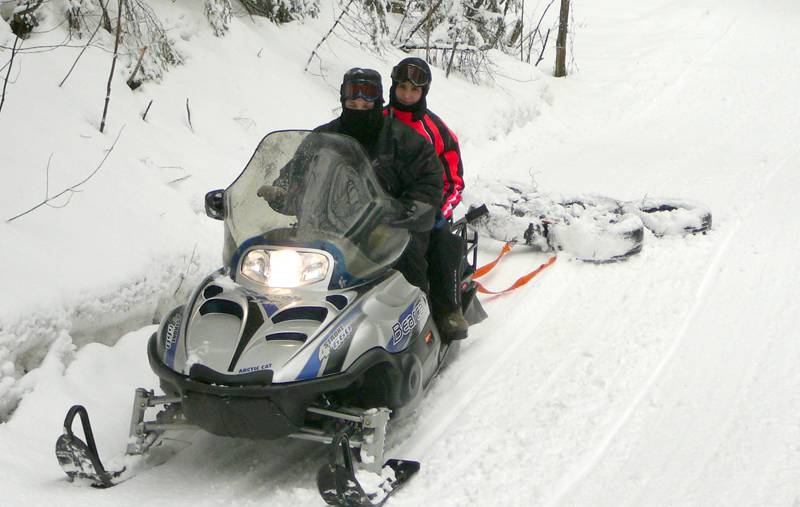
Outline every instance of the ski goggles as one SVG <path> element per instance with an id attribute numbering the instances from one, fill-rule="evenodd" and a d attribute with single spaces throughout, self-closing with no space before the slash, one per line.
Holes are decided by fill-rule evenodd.
<path id="1" fill-rule="evenodd" d="M 421 67 L 410 63 L 406 64 L 398 65 L 393 68 L 391 75 L 392 80 L 399 83 L 410 81 L 414 86 L 423 87 L 428 85 L 430 81 L 429 76 L 427 71 Z"/>
<path id="2" fill-rule="evenodd" d="M 343 100 L 350 100 L 358 98 L 361 98 L 369 102 L 374 102 L 382 97 L 382 87 L 377 83 L 365 81 L 352 81 L 343 84 L 341 90 L 341 95 Z"/>

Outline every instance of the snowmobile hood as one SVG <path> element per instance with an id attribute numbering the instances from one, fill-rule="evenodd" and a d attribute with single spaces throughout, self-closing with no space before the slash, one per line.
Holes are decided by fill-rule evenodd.
<path id="1" fill-rule="evenodd" d="M 159 351 L 166 365 L 177 372 L 189 376 L 195 364 L 225 375 L 241 375 L 264 371 L 272 371 L 271 383 L 281 383 L 308 380 L 345 371 L 359 356 L 371 349 L 381 347 L 392 353 L 404 350 L 429 318 L 429 310 L 423 293 L 395 272 L 378 281 L 355 290 L 333 292 L 276 290 L 260 291 L 238 284 L 221 273 L 215 274 L 199 286 L 190 304 L 175 310 L 165 319 L 159 332 Z"/>

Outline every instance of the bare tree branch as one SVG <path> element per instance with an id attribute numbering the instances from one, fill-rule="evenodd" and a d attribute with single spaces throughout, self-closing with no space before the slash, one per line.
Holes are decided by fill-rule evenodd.
<path id="1" fill-rule="evenodd" d="M 139 57 L 135 66 L 131 74 L 126 82 L 130 89 L 134 90 L 141 85 L 141 81 L 136 81 L 135 77 L 141 67 L 144 55 L 148 48 L 148 46 L 145 46 L 140 49 Z"/>
<path id="2" fill-rule="evenodd" d="M 342 12 L 329 30 L 322 38 L 317 44 L 311 54 L 304 68 L 304 72 L 306 72 L 314 56 L 318 56 L 317 51 L 321 46 L 333 32 L 340 23 L 343 17 L 347 12 L 349 7 L 355 0 L 349 0 L 348 4 L 343 8 Z"/>
<path id="3" fill-rule="evenodd" d="M 186 269 L 184 273 L 180 275 L 180 279 L 178 285 L 173 293 L 173 297 L 177 295 L 184 281 L 188 276 L 190 268 L 195 256 L 196 251 L 198 244 L 197 246 L 197 242 L 194 246 L 191 256 L 187 264 Z"/>
<path id="4" fill-rule="evenodd" d="M 443 0 L 437 0 L 436 4 L 432 5 L 426 16 L 418 22 L 416 26 L 410 32 L 402 46 L 404 46 L 410 41 L 413 36 L 431 17 L 441 4 Z"/>
<path id="5" fill-rule="evenodd" d="M 113 76 L 118 54 L 118 49 L 120 40 L 121 28 L 122 6 L 122 0 L 118 0 L 118 18 L 117 22 L 115 43 L 114 52 L 111 69 L 107 85 L 107 91 L 103 113 L 101 121 L 100 130 L 101 134 L 104 131 L 105 123 L 111 92 L 111 88 Z"/>
<path id="6" fill-rule="evenodd" d="M 49 172 L 51 163 L 54 153 L 51 153 L 49 157 L 48 156 L 48 160 L 46 168 L 46 181 L 45 198 L 46 202 L 49 197 Z"/>
<path id="7" fill-rule="evenodd" d="M 194 133 L 194 131 L 191 119 L 191 113 L 189 105 L 189 98 L 187 98 L 186 101 L 186 106 L 188 122 L 191 131 Z"/>
<path id="8" fill-rule="evenodd" d="M 94 31 L 91 35 L 86 44 L 80 52 L 76 58 L 68 72 L 62 80 L 59 85 L 61 88 L 65 82 L 68 78 L 76 66 L 79 60 L 82 56 L 93 40 L 98 31 L 101 26 L 101 23 L 98 24 Z M 103 2 L 101 0 L 100 4 L 103 6 Z M 105 11 L 105 7 L 103 7 L 104 13 Z"/>
<path id="9" fill-rule="evenodd" d="M 547 33 L 544 39 L 542 48 L 538 58 L 534 66 L 538 66 L 538 65 L 544 58 L 544 54 L 551 30 L 552 29 L 548 28 Z"/>
<path id="10" fill-rule="evenodd" d="M 2 107 L 4 103 L 5 99 L 7 85 L 10 77 L 11 70 L 13 66 L 14 57 L 16 53 L 17 43 L 19 40 L 19 36 L 16 36 L 12 49 L 10 60 L 8 65 L 8 69 L 7 74 L 5 78 L 2 91 L 2 95 L 0 97 L 0 111 L 2 111 Z"/>
<path id="11" fill-rule="evenodd" d="M 392 43 L 394 43 L 399 35 L 404 23 L 408 16 L 408 14 L 411 4 L 411 0 L 407 0 L 404 9 L 403 16 L 398 26 L 396 33 L 392 39 Z"/>
<path id="12" fill-rule="evenodd" d="M 48 198 L 31 208 L 17 215 L 6 220 L 7 224 L 21 217 L 30 213 L 44 205 L 50 205 L 50 202 L 67 193 L 71 193 L 70 194 L 81 191 L 77 188 L 84 184 L 88 181 L 100 170 L 114 148 L 122 133 L 125 127 L 124 125 L 123 125 L 111 146 L 109 148 L 101 161 L 95 169 L 89 175 L 79 182 L 53 196 Z"/>
<path id="13" fill-rule="evenodd" d="M 146 117 L 153 102 L 153 100 L 151 99 L 143 114 L 142 115 L 142 120 L 145 121 L 146 121 Z"/>

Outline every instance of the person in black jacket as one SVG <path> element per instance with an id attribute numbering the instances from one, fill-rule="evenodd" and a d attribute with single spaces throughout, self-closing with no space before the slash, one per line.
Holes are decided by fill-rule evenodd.
<path id="1" fill-rule="evenodd" d="M 420 216 L 424 210 L 429 210 L 429 218 L 420 227 L 420 220 L 415 220 L 415 227 L 411 231 L 411 241 L 395 268 L 403 274 L 409 283 L 429 292 L 426 254 L 431 230 L 434 224 L 435 212 L 441 205 L 443 189 L 443 170 L 432 145 L 403 123 L 383 114 L 383 91 L 380 73 L 371 69 L 353 68 L 345 73 L 340 90 L 341 116 L 315 129 L 317 131 L 342 133 L 353 137 L 362 144 L 385 191 L 402 202 L 410 215 Z"/>

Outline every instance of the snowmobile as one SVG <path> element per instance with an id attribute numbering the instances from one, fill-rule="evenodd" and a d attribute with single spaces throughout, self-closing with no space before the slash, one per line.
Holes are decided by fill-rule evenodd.
<path id="1" fill-rule="evenodd" d="M 644 232 L 647 228 L 656 236 L 706 233 L 712 226 L 711 211 L 703 205 L 686 199 L 660 198 L 649 197 L 634 201 L 621 201 L 610 197 L 592 194 L 569 196 L 541 192 L 535 185 L 512 181 L 482 181 L 464 198 L 465 204 L 486 205 L 489 213 L 483 215 L 474 225 L 480 233 L 501 241 L 522 243 L 539 252 L 563 252 L 579 260 L 594 263 L 605 263 L 625 260 L 641 252 L 645 236 Z"/>
<path id="2" fill-rule="evenodd" d="M 126 455 L 146 455 L 169 431 L 195 427 L 216 435 L 255 439 L 297 438 L 330 445 L 330 460 L 317 474 L 318 488 L 325 502 L 335 505 L 378 505 L 419 470 L 419 462 L 383 459 L 387 421 L 411 414 L 439 371 L 455 354 L 460 343 L 443 340 L 431 315 L 428 296 L 392 268 L 404 250 L 416 225 L 427 219 L 422 212 L 385 194 L 362 147 L 353 139 L 339 134 L 278 130 L 263 138 L 244 170 L 228 188 L 206 194 L 206 215 L 224 221 L 223 266 L 199 284 L 187 303 L 170 311 L 146 345 L 150 366 L 160 379 L 161 396 L 142 388 L 136 390 Z M 122 470 L 106 470 L 99 457 L 86 410 L 78 404 L 69 410 L 55 452 L 69 479 L 83 479 L 100 488 L 113 486 L 126 478 Z M 485 211 L 473 211 L 453 226 L 465 239 L 462 296 L 464 315 L 472 325 L 486 317 L 467 274 L 476 267 L 478 234 L 466 227 Z M 355 477 L 356 469 L 380 475 L 380 488 L 367 492 Z M 75 417 L 81 418 L 85 441 L 76 436 L 72 428 Z M 147 408 L 161 408 L 154 420 L 145 420 Z"/>

